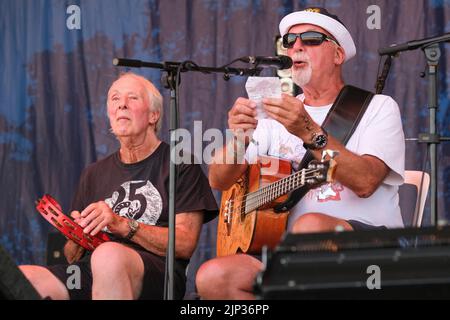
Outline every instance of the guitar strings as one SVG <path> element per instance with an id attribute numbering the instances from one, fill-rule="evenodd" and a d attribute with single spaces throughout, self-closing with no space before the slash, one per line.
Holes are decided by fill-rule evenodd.
<path id="1" fill-rule="evenodd" d="M 285 188 L 287 189 L 292 186 L 296 183 L 300 182 L 302 178 L 306 180 L 315 176 L 313 175 L 308 175 L 320 171 L 319 169 L 304 169 L 294 174 L 287 177 L 281 179 L 254 192 L 249 193 L 243 196 L 238 197 L 231 201 L 242 201 L 244 205 L 241 205 L 241 214 L 244 209 L 245 213 L 246 214 L 253 211 L 259 207 L 273 200 L 267 200 L 271 197 L 273 197 L 279 192 L 285 192 Z M 283 194 L 283 193 L 274 198 L 275 199 Z M 245 201 L 242 200 L 245 198 Z"/>
<path id="2" fill-rule="evenodd" d="M 290 176 L 281 179 L 256 191 L 248 193 L 235 199 L 236 200 L 242 201 L 246 196 L 247 200 L 251 200 L 277 188 L 288 186 L 287 184 L 295 182 L 294 181 L 294 179 L 300 180 L 301 176 L 304 175 L 305 180 L 309 178 L 313 178 L 315 176 L 313 175 L 307 175 L 320 171 L 319 169 L 311 169 L 309 170 L 302 170 Z"/>
<path id="3" fill-rule="evenodd" d="M 287 184 L 276 186 L 278 187 L 271 187 L 268 189 L 263 188 L 255 192 L 248 194 L 255 194 L 250 197 L 249 201 L 245 201 L 245 208 L 246 214 L 251 212 L 255 210 L 259 207 L 270 202 L 284 194 L 287 191 L 283 189 L 290 187 L 289 182 L 293 185 L 296 181 L 287 181 L 286 180 Z M 310 176 L 306 176 L 305 179 L 315 177 L 312 175 Z M 297 186 L 301 187 L 302 185 Z"/>

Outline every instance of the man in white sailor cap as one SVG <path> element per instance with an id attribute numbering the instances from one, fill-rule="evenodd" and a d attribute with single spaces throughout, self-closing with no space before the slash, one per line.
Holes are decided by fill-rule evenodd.
<path id="1" fill-rule="evenodd" d="M 335 182 L 311 190 L 291 209 L 287 228 L 289 232 L 300 233 L 381 229 L 402 227 L 403 223 L 398 202 L 398 186 L 403 183 L 405 155 L 404 135 L 398 105 L 392 98 L 384 95 L 374 95 L 353 134 L 345 145 L 326 131 L 321 125 L 339 94 L 345 85 L 342 76 L 342 65 L 356 55 L 356 47 L 348 30 L 338 18 L 322 8 L 310 8 L 286 15 L 278 25 L 284 46 L 293 61 L 292 79 L 304 92 L 295 98 L 284 93 L 280 99 L 268 98 L 263 100 L 264 108 L 270 119 L 256 120 L 255 102 L 244 98 L 238 98 L 229 113 L 228 125 L 234 131 L 244 130 L 252 132 L 252 136 L 245 141 L 245 161 L 232 164 L 221 164 L 219 160 L 209 167 L 209 182 L 214 189 L 227 190 L 244 172 L 257 155 L 268 155 L 290 160 L 294 163 L 299 163 L 308 149 L 316 159 L 320 159 L 323 149 L 338 150 Z M 196 283 L 200 297 L 207 299 L 250 299 L 254 297 L 252 289 L 256 274 L 262 270 L 262 262 L 246 253 L 215 258 L 203 264 L 197 274 Z M 215 155 L 220 160 L 227 151 L 238 149 L 239 140 L 235 139 L 236 148 L 224 148 Z"/>

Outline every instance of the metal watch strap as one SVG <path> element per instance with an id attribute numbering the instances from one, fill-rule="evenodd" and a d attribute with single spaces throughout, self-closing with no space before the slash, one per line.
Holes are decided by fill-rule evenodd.
<path id="1" fill-rule="evenodd" d="M 139 228 L 139 224 L 134 220 L 129 219 L 127 223 L 130 228 L 130 230 L 128 234 L 127 234 L 125 238 L 129 240 L 131 240 L 136 233 Z M 133 223 L 137 223 L 136 226 L 133 226 Z"/>

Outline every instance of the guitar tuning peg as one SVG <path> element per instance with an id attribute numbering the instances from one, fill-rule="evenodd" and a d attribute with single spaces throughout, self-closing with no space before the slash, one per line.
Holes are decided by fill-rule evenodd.
<path id="1" fill-rule="evenodd" d="M 322 156 L 321 160 L 322 162 L 326 160 L 325 159 L 327 155 L 332 159 L 334 159 L 338 154 L 339 156 L 339 152 L 340 151 L 327 149 L 322 151 Z"/>

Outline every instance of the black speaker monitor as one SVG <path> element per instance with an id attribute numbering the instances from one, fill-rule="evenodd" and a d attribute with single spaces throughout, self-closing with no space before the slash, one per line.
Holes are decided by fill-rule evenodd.
<path id="1" fill-rule="evenodd" d="M 440 228 L 403 229 L 380 231 L 361 231 L 334 233 L 301 235 L 287 234 L 279 246 L 271 253 L 263 253 L 264 271 L 258 275 L 255 287 L 255 292 L 258 298 L 263 299 L 426 299 L 450 299 L 450 227 Z"/>

